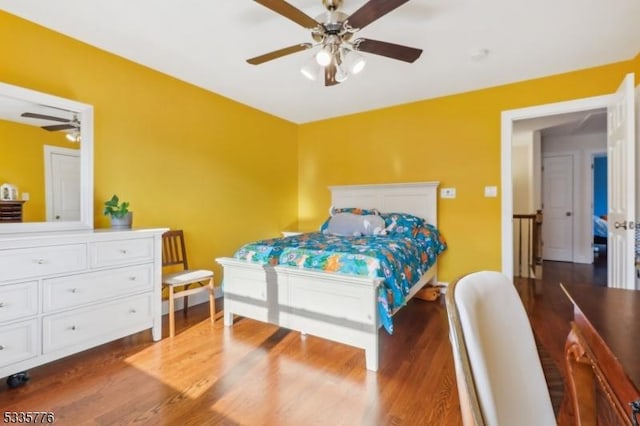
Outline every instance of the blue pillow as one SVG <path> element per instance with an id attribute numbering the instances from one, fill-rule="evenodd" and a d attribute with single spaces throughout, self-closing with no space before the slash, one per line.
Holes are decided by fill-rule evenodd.
<path id="1" fill-rule="evenodd" d="M 385 222 L 385 230 L 387 234 L 399 234 L 410 237 L 415 237 L 421 227 L 425 224 L 425 220 L 413 215 L 405 213 L 382 213 L 381 216 Z"/>

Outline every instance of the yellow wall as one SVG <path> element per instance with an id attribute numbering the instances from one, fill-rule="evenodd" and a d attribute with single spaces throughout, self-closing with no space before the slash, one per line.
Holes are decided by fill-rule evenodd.
<path id="1" fill-rule="evenodd" d="M 27 22 L 0 11 L 0 80 L 95 105 L 95 195 L 96 227 L 106 227 L 107 221 L 101 214 L 103 201 L 115 193 L 132 204 L 135 226 L 183 227 L 186 231 L 193 264 L 212 266 L 215 256 L 229 255 L 243 242 L 277 234 L 282 229 L 298 225 L 305 230 L 316 229 L 326 216 L 329 202 L 328 185 L 439 180 L 444 187 L 457 187 L 457 198 L 439 202 L 440 226 L 451 247 L 442 259 L 439 278 L 445 282 L 471 269 L 500 269 L 500 198 L 483 198 L 483 186 L 500 184 L 500 111 L 614 92 L 625 73 L 640 70 L 640 56 L 626 62 L 424 101 L 297 126 Z"/>
<path id="2" fill-rule="evenodd" d="M 315 229 L 327 215 L 327 207 L 330 202 L 328 185 L 440 180 L 442 187 L 456 187 L 457 198 L 439 200 L 439 227 L 449 243 L 449 249 L 440 262 L 439 280 L 447 282 L 461 274 L 480 269 L 501 269 L 501 211 L 500 198 L 484 198 L 484 185 L 500 185 L 501 177 L 500 142 L 501 111 L 611 93 L 615 90 L 626 73 L 634 71 L 633 63 L 629 61 L 585 70 L 367 112 L 301 125 L 299 131 L 299 221 L 301 229 Z"/>
<path id="3" fill-rule="evenodd" d="M 14 184 L 18 189 L 20 195 L 24 192 L 29 193 L 29 200 L 23 204 L 23 221 L 44 221 L 46 216 L 45 197 L 44 156 L 44 145 L 55 146 L 71 149 L 77 149 L 77 144 L 68 142 L 64 132 L 49 132 L 37 127 L 8 121 L 0 120 L 0 184 L 5 183 Z"/>
<path id="4" fill-rule="evenodd" d="M 157 226 L 182 227 L 185 231 L 192 266 L 221 268 L 214 264 L 214 257 L 231 255 L 239 245 L 249 240 L 278 235 L 281 229 L 297 225 L 297 129 L 296 125 L 154 71 L 0 11 L 0 81 L 92 104 L 95 110 L 95 227 L 108 227 L 108 219 L 102 215 L 103 202 L 116 192 L 122 200 L 130 201 L 134 214 L 134 226 Z"/>

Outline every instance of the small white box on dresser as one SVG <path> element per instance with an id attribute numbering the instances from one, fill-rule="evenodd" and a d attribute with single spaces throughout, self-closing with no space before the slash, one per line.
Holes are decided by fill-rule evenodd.
<path id="1" fill-rule="evenodd" d="M 161 340 L 161 268 L 162 234 L 166 228 L 119 230 L 110 229 L 85 231 L 5 234 L 0 236 L 0 377 L 4 377 L 143 330 L 151 329 L 153 341 Z"/>

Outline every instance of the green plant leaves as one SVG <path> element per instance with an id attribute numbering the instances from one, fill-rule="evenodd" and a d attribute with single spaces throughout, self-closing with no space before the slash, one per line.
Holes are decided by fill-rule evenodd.
<path id="1" fill-rule="evenodd" d="M 129 208 L 130 202 L 124 202 L 120 203 L 119 197 L 114 194 L 111 199 L 104 203 L 105 207 L 104 211 L 104 215 L 120 218 L 125 216 L 129 212 Z"/>

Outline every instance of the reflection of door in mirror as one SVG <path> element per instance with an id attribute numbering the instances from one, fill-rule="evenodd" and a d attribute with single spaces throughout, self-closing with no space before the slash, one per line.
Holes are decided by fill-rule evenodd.
<path id="1" fill-rule="evenodd" d="M 76 221 L 80 220 L 80 160 L 79 150 L 55 147 L 49 146 L 45 146 L 45 184 L 46 216 L 48 221 Z"/>

